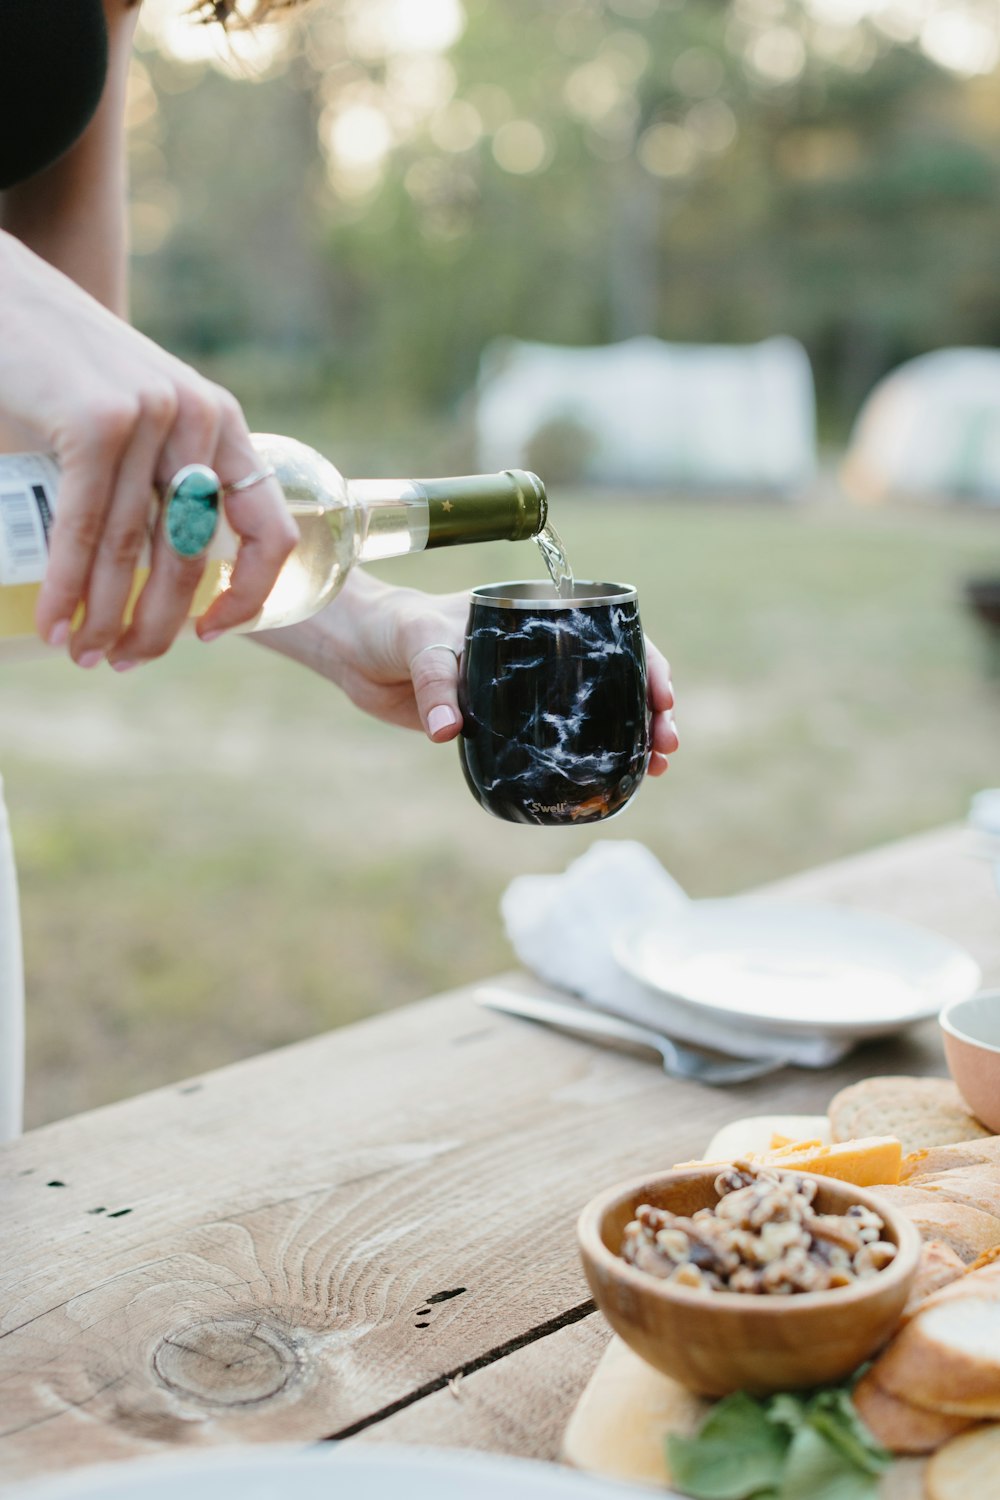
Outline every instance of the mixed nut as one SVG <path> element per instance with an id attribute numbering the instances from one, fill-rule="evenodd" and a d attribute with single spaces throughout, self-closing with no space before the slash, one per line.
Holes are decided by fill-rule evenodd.
<path id="1" fill-rule="evenodd" d="M 883 1238 L 884 1222 L 873 1210 L 854 1203 L 844 1214 L 820 1214 L 812 1208 L 818 1186 L 814 1180 L 797 1174 L 779 1174 L 738 1159 L 714 1180 L 720 1202 L 686 1217 L 647 1205 L 638 1206 L 634 1220 L 626 1226 L 621 1253 L 627 1262 L 656 1277 L 697 1290 L 786 1295 L 842 1287 L 879 1272 L 894 1259 L 897 1247 Z"/>

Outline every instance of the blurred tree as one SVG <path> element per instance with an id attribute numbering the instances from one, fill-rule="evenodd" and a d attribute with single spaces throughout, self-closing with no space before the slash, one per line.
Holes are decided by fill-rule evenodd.
<path id="1" fill-rule="evenodd" d="M 586 344 L 648 331 L 672 340 L 743 341 L 785 331 L 807 344 L 831 426 L 841 433 L 874 380 L 900 359 L 942 344 L 1000 342 L 1000 300 L 994 251 L 1000 232 L 1000 111 L 993 79 L 1000 14 L 969 1 L 763 0 L 510 0 L 320 0 L 256 85 L 158 54 L 151 36 L 144 73 L 156 106 L 137 109 L 135 173 L 139 236 L 138 316 L 157 336 L 194 353 L 248 343 L 291 352 L 369 402 L 401 396 L 440 408 L 469 390 L 483 345 L 497 335 Z"/>

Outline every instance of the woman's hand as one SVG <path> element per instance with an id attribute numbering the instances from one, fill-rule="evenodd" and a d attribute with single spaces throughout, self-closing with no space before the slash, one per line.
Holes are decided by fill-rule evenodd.
<path id="1" fill-rule="evenodd" d="M 54 451 L 61 468 L 57 516 L 36 617 L 39 634 L 53 646 L 66 645 L 77 664 L 90 668 L 106 658 L 118 670 L 166 652 L 186 619 L 203 570 L 203 561 L 178 558 L 157 531 L 152 544 L 151 569 L 128 626 L 123 619 L 136 567 L 148 538 L 151 499 L 182 466 L 198 462 L 214 469 L 225 486 L 260 468 L 237 400 L 144 337 L 10 235 L 0 232 L 0 417 L 30 432 L 34 446 Z M 242 541 L 231 585 L 197 623 L 202 640 L 249 621 L 258 613 L 298 535 L 276 482 L 271 478 L 225 500 L 226 517 Z M 74 630 L 73 620 L 82 604 L 84 615 Z"/>
<path id="2" fill-rule="evenodd" d="M 462 724 L 457 697 L 457 659 L 461 650 L 469 602 L 467 594 L 434 595 L 387 585 L 359 569 L 351 573 L 341 593 L 317 617 L 279 630 L 258 632 L 251 638 L 311 668 L 341 688 L 355 705 L 378 719 L 407 728 L 422 729 L 434 742 L 447 742 L 457 737 Z M 427 650 L 434 645 L 449 649 Z"/>
<path id="3" fill-rule="evenodd" d="M 679 742 L 673 715 L 674 699 L 670 667 L 666 658 L 647 637 L 645 642 L 647 665 L 648 694 L 652 717 L 652 750 L 648 771 L 650 776 L 660 776 L 668 770 L 668 757 L 678 750 Z"/>
<path id="4" fill-rule="evenodd" d="M 406 588 L 391 587 L 358 569 L 351 574 L 343 591 L 322 613 L 298 625 L 257 634 L 252 638 L 309 667 L 339 686 L 358 707 L 378 718 L 405 727 L 423 730 L 432 741 L 440 744 L 458 737 L 462 721 L 457 699 L 458 656 L 461 651 L 469 605 L 469 594 L 430 595 Z M 679 747 L 672 712 L 674 702 L 669 665 L 657 648 L 647 641 L 649 697 L 653 718 L 650 776 L 667 771 L 667 757 Z"/>

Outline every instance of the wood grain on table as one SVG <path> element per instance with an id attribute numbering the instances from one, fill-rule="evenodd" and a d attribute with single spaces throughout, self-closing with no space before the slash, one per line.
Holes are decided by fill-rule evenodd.
<path id="1" fill-rule="evenodd" d="M 837 1068 L 818 1073 L 792 1069 L 725 1092 L 665 1078 L 659 1068 L 477 1007 L 462 990 L 124 1102 L 36 1130 L 0 1153 L 0 1482 L 172 1448 L 264 1441 L 414 1441 L 554 1458 L 566 1422 L 610 1335 L 590 1302 L 575 1249 L 574 1218 L 591 1193 L 626 1176 L 696 1156 L 721 1124 L 748 1113 L 816 1113 L 836 1088 L 872 1072 L 944 1073 L 934 1025 L 859 1050 Z M 782 895 L 839 900 L 923 922 L 969 947 L 990 982 L 1000 982 L 1000 905 L 987 864 L 969 857 L 969 835 L 946 829 L 771 887 Z"/>

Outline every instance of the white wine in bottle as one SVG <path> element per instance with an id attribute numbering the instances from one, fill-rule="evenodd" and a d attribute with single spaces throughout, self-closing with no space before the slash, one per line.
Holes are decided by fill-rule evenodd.
<path id="1" fill-rule="evenodd" d="M 289 509 L 299 527 L 300 539 L 256 619 L 245 630 L 270 629 L 292 624 L 318 612 L 335 596 L 353 565 L 440 546 L 504 539 L 531 539 L 546 525 L 547 507 L 544 487 L 538 477 L 521 470 L 456 478 L 346 481 L 328 459 L 296 440 L 274 435 L 253 435 L 253 446 L 263 466 L 274 469 Z M 51 456 L 41 454 L 0 455 L 0 661 L 42 649 L 34 625 L 35 605 L 48 558 L 48 537 L 58 511 L 59 468 Z M 192 619 L 203 613 L 213 599 L 229 587 L 239 541 L 223 518 L 206 557 L 205 570 L 191 609 Z M 148 576 L 148 558 L 137 570 L 128 613 Z M 150 536 L 159 521 L 159 503 L 151 500 Z"/>

